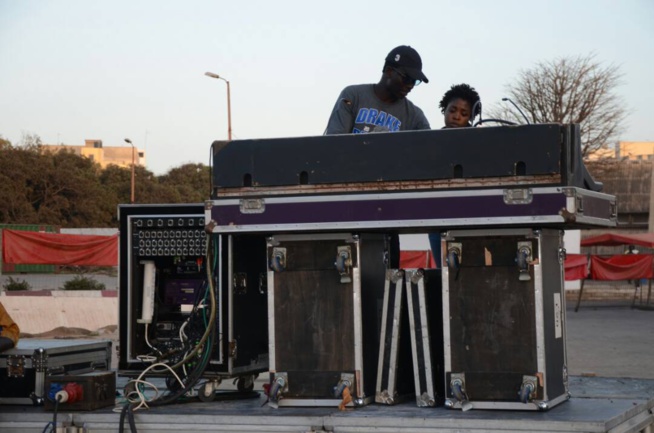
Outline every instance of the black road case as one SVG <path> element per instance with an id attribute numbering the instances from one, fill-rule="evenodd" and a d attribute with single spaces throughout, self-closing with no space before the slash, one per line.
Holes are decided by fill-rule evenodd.
<path id="1" fill-rule="evenodd" d="M 332 234 L 276 235 L 269 239 L 268 305 L 270 376 L 270 406 L 360 406 L 371 402 L 374 397 L 381 314 L 385 276 L 388 260 L 388 237 L 380 234 L 366 234 L 358 235 L 336 233 Z"/>
<path id="2" fill-rule="evenodd" d="M 563 263 L 566 255 L 562 242 L 563 233 L 559 230 L 505 229 L 489 230 L 448 231 L 443 237 L 448 266 L 443 269 L 443 297 L 445 365 L 447 393 L 446 407 L 464 409 L 546 410 L 569 399 L 566 360 L 565 317 L 565 297 L 563 291 Z"/>
<path id="3" fill-rule="evenodd" d="M 222 379 L 236 377 L 238 390 L 251 390 L 257 375 L 268 370 L 268 347 L 266 277 L 267 273 L 265 236 L 244 234 L 234 235 L 211 234 L 209 238 L 205 231 L 204 204 L 158 204 L 154 205 L 119 205 L 120 232 L 119 309 L 120 334 L 119 375 L 135 377 L 164 354 L 175 352 L 186 341 L 194 338 L 192 328 L 198 330 L 205 324 L 191 315 L 198 300 L 209 293 L 212 285 L 216 302 L 215 343 L 207 366 L 202 375 L 206 379 L 202 395 L 203 400 L 212 400 Z M 162 373 L 149 372 L 150 376 L 173 377 L 165 369 Z M 211 248 L 212 263 L 207 258 L 207 248 Z M 213 285 L 209 284 L 208 275 L 211 275 Z"/>
<path id="4" fill-rule="evenodd" d="M 108 340 L 63 340 L 21 339 L 16 347 L 4 352 L 0 353 L 0 404 L 23 404 L 42 405 L 45 401 L 45 385 L 47 377 L 55 375 L 73 375 L 97 371 L 106 371 L 110 369 L 112 341 Z"/>

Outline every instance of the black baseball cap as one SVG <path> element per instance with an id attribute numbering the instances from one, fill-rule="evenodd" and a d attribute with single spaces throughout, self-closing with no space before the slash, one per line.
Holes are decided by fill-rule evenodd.
<path id="1" fill-rule="evenodd" d="M 422 63 L 421 58 L 417 51 L 410 46 L 403 45 L 397 47 L 390 51 L 385 60 L 385 66 L 390 66 L 396 68 L 410 77 L 410 78 L 428 83 L 429 81 L 422 71 Z"/>

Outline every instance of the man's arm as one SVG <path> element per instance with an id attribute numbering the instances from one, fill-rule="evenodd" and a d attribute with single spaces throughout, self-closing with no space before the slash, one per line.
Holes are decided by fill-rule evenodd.
<path id="1" fill-rule="evenodd" d="M 354 118 L 352 98 L 348 94 L 347 89 L 344 89 L 339 96 L 339 97 L 335 104 L 329 119 L 324 135 L 341 134 L 347 134 L 352 133 L 354 125 Z"/>

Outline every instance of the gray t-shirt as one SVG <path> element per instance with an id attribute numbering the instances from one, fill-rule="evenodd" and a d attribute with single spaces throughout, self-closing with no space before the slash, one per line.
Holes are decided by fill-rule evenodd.
<path id="1" fill-rule="evenodd" d="M 382 132 L 395 132 L 400 131 L 430 129 L 430 126 L 422 110 L 406 98 L 400 100 L 393 103 L 386 103 L 380 100 L 374 93 L 373 84 L 349 85 L 341 93 L 334 107 L 325 131 L 325 135 L 338 134 Z"/>

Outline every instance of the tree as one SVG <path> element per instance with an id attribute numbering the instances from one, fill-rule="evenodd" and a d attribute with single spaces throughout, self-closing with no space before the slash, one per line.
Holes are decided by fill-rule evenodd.
<path id="1" fill-rule="evenodd" d="M 131 169 L 112 165 L 103 169 L 90 159 L 65 150 L 51 152 L 41 145 L 41 139 L 36 134 L 24 134 L 17 147 L 0 135 L 0 224 L 47 224 L 63 227 L 114 227 L 118 225 L 116 211 L 117 205 L 130 203 L 131 187 Z M 159 177 L 140 165 L 135 168 L 135 195 L 137 204 L 168 203 L 200 203 L 209 198 L 210 168 L 201 164 L 185 164 Z"/>
<path id="2" fill-rule="evenodd" d="M 15 148 L 6 140 L 0 149 L 0 183 L 0 223 L 22 223 L 24 224 L 37 222 L 37 217 L 35 212 L 28 199 L 29 191 L 28 183 L 30 179 L 27 170 L 33 165 L 34 159 L 34 150 L 30 150 L 19 148 Z"/>
<path id="3" fill-rule="evenodd" d="M 621 74 L 618 67 L 614 65 L 605 66 L 595 60 L 595 55 L 591 54 L 586 56 L 563 57 L 550 61 L 538 63 L 533 68 L 521 71 L 514 82 L 506 86 L 510 98 L 524 110 L 532 123 L 580 123 L 582 147 L 582 155 L 587 155 L 608 145 L 621 132 L 621 125 L 626 116 L 625 104 L 615 92 L 616 85 L 620 84 Z M 491 109 L 491 117 L 508 118 L 522 123 L 523 117 L 513 106 L 503 111 Z"/>
<path id="4" fill-rule="evenodd" d="M 188 163 L 176 168 L 171 169 L 169 172 L 159 178 L 161 184 L 167 186 L 172 189 L 176 190 L 183 203 L 201 203 L 208 199 L 211 195 L 210 179 L 211 173 L 210 167 L 204 165 L 200 163 Z"/>

